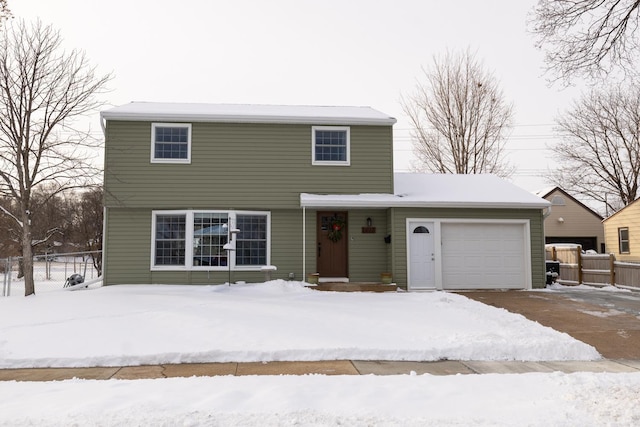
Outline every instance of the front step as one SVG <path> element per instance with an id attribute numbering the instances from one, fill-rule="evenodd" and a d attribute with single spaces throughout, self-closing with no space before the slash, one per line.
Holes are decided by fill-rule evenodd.
<path id="1" fill-rule="evenodd" d="M 397 292 L 397 284 L 385 284 L 374 282 L 351 282 L 347 283 L 343 282 L 323 282 L 316 285 L 307 286 L 311 289 L 314 289 L 320 291 L 349 292 Z"/>

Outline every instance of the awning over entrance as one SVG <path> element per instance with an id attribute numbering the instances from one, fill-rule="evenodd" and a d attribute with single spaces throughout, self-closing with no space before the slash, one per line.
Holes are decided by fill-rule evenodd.
<path id="1" fill-rule="evenodd" d="M 396 173 L 394 177 L 394 194 L 318 194 L 300 193 L 301 208 L 378 208 L 401 207 L 439 207 L 529 209 L 542 209 L 550 206 L 550 202 L 511 183 L 494 175 L 420 174 Z"/>

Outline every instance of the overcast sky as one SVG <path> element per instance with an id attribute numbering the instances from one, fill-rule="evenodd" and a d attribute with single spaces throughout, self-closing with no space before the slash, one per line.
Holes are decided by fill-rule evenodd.
<path id="1" fill-rule="evenodd" d="M 411 92 L 422 73 L 421 68 L 430 66 L 434 55 L 450 50 L 470 49 L 498 79 L 507 100 L 513 102 L 515 109 L 515 125 L 507 145 L 508 158 L 518 169 L 512 182 L 530 191 L 548 186 L 540 175 L 554 165 L 546 148 L 553 140 L 554 117 L 580 93 L 549 86 L 542 76 L 542 54 L 534 48 L 534 38 L 526 32 L 527 14 L 538 0 L 378 0 L 268 0 L 183 0 L 179 2 L 163 0 L 113 0 L 100 2 L 87 0 L 8 0 L 15 17 L 30 21 L 38 18 L 60 30 L 67 49 L 82 49 L 102 73 L 112 72 L 115 76 L 104 99 L 110 106 L 139 101 L 328 105 L 367 105 L 396 117 L 394 163 L 397 171 L 408 171 L 412 160 L 409 126 L 399 103 L 400 96 Z M 98 112 L 90 120 L 94 133 L 100 134 Z"/>

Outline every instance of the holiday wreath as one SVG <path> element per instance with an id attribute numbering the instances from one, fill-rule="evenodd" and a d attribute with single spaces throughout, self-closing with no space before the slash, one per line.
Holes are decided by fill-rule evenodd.
<path id="1" fill-rule="evenodd" d="M 330 223 L 330 227 L 327 235 L 330 240 L 334 242 L 339 241 L 342 237 L 342 232 L 345 225 L 344 221 L 341 219 L 333 216 Z"/>

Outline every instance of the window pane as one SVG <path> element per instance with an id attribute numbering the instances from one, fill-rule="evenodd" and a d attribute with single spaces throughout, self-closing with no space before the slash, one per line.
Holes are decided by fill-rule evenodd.
<path id="1" fill-rule="evenodd" d="M 267 215 L 237 215 L 237 227 L 240 231 L 237 236 L 236 247 L 236 265 L 241 265 L 245 266 L 252 265 L 266 265 L 267 261 Z"/>
<path id="2" fill-rule="evenodd" d="M 227 266 L 227 251 L 222 248 L 228 241 L 228 213 L 194 213 L 193 236 L 193 244 L 194 248 L 193 255 L 193 266 Z"/>
<path id="3" fill-rule="evenodd" d="M 187 127 L 168 127 L 156 126 L 155 128 L 154 154 L 154 158 L 163 159 L 188 159 L 189 132 Z"/>
<path id="4" fill-rule="evenodd" d="M 185 251 L 186 219 L 186 215 L 156 215 L 155 246 L 155 265 L 185 265 Z"/>
<path id="5" fill-rule="evenodd" d="M 315 130 L 315 161 L 347 161 L 347 133 L 343 130 Z"/>
<path id="6" fill-rule="evenodd" d="M 628 228 L 620 228 L 619 230 L 618 228 L 619 238 L 619 252 L 622 253 L 630 253 L 629 236 L 629 232 Z"/>

